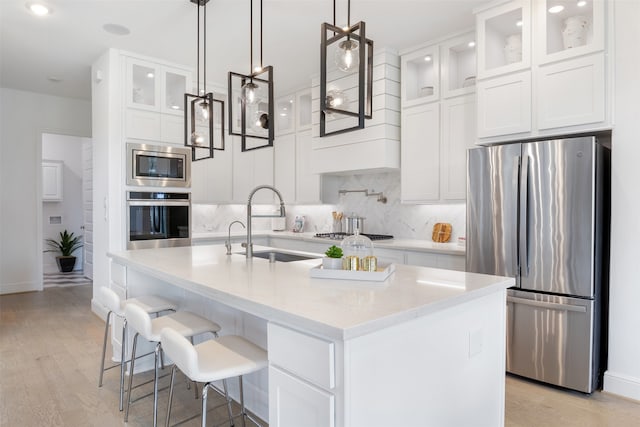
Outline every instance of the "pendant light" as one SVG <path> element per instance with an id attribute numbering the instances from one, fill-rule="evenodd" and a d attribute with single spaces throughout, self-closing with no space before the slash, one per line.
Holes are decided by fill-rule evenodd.
<path id="1" fill-rule="evenodd" d="M 250 0 L 250 62 L 251 72 L 247 75 L 229 71 L 228 81 L 229 123 L 230 134 L 241 136 L 241 148 L 243 152 L 251 150 L 273 146 L 274 135 L 273 106 L 273 67 L 263 65 L 263 11 L 262 0 L 260 0 L 260 64 L 254 68 L 253 49 L 253 0 Z"/>
<path id="2" fill-rule="evenodd" d="M 343 28 L 336 26 L 336 0 L 333 0 L 333 24 L 322 23 L 321 54 L 320 102 L 320 137 L 342 133 L 364 128 L 365 120 L 372 118 L 373 41 L 366 38 L 365 29 L 365 22 L 361 21 L 351 26 L 350 17 L 350 0 L 347 1 L 347 25 Z M 332 62 L 328 62 L 328 58 L 333 58 Z"/>
<path id="3" fill-rule="evenodd" d="M 192 151 L 192 161 L 201 160 L 214 157 L 214 150 L 224 150 L 224 101 L 214 98 L 213 93 L 206 91 L 206 28 L 207 24 L 206 7 L 209 0 L 189 0 L 198 6 L 197 18 L 197 47 L 196 94 L 185 93 L 185 146 L 190 147 Z M 202 54 L 203 58 L 202 64 L 203 86 L 200 86 L 200 76 L 201 72 L 200 59 L 201 22 L 202 22 L 203 32 L 202 36 L 203 42 Z M 201 7 L 203 11 L 203 17 L 201 21 L 200 11 Z"/>

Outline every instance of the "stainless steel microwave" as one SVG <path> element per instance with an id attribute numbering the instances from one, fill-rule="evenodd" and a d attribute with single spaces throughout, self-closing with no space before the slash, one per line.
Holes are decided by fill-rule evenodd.
<path id="1" fill-rule="evenodd" d="M 171 187 L 190 187 L 191 181 L 191 150 L 187 148 L 127 143 L 127 172 L 126 181 L 127 185 L 136 186 Z"/>

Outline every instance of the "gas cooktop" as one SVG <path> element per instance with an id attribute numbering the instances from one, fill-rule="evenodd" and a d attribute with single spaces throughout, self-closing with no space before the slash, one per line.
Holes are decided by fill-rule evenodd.
<path id="1" fill-rule="evenodd" d="M 331 239 L 332 240 L 341 240 L 348 236 L 353 235 L 345 232 L 332 232 L 330 233 L 316 233 L 315 237 Z M 373 241 L 376 240 L 388 240 L 393 239 L 393 236 L 391 235 L 374 234 L 360 233 L 362 235 L 368 238 Z"/>

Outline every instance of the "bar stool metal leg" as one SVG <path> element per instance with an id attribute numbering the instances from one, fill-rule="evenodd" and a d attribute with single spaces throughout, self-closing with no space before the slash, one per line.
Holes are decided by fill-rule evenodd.
<path id="1" fill-rule="evenodd" d="M 135 333 L 133 340 L 132 351 L 130 363 L 130 372 L 128 386 L 128 396 L 125 409 L 125 414 L 124 421 L 128 423 L 128 415 L 131 402 L 131 394 L 132 390 L 133 374 L 135 362 L 135 358 L 137 343 L 138 333 Z"/>
<path id="2" fill-rule="evenodd" d="M 111 317 L 112 311 L 109 311 L 107 315 L 106 320 L 104 334 L 103 346 L 102 353 L 100 370 L 99 379 L 99 387 L 102 387 L 103 382 L 104 366 L 106 350 L 107 340 L 109 328 L 110 319 Z"/>
<path id="3" fill-rule="evenodd" d="M 245 416 L 244 396 L 243 391 L 243 377 L 241 374 L 239 377 L 239 387 L 240 399 L 241 409 L 242 427 L 246 427 Z"/>
<path id="4" fill-rule="evenodd" d="M 121 333 L 121 350 L 120 373 L 120 382 L 119 405 L 119 411 L 123 411 L 124 391 L 124 376 L 127 362 L 126 359 L 126 319 L 123 319 L 123 325 Z"/>
<path id="5" fill-rule="evenodd" d="M 169 393 L 169 397 L 167 411 L 165 426 L 165 427 L 169 427 L 170 423 L 171 408 L 172 404 L 174 386 L 175 374 L 177 368 L 178 367 L 174 364 L 171 371 L 171 375 Z"/>
<path id="6" fill-rule="evenodd" d="M 156 427 L 157 425 L 157 418 L 158 396 L 158 385 L 159 369 L 159 365 L 161 357 L 161 344 L 162 343 L 158 342 L 155 347 L 154 356 L 154 401 L 153 412 L 153 426 Z"/>

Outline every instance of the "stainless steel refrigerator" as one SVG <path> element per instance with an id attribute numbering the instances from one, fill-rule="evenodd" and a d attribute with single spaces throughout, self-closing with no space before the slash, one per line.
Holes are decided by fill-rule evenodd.
<path id="1" fill-rule="evenodd" d="M 475 148 L 468 150 L 466 258 L 466 271 L 516 277 L 516 285 L 507 292 L 507 371 L 521 376 L 588 393 L 599 387 L 603 360 L 606 309 L 608 268 L 610 160 L 608 141 L 594 137 L 580 137 Z"/>

